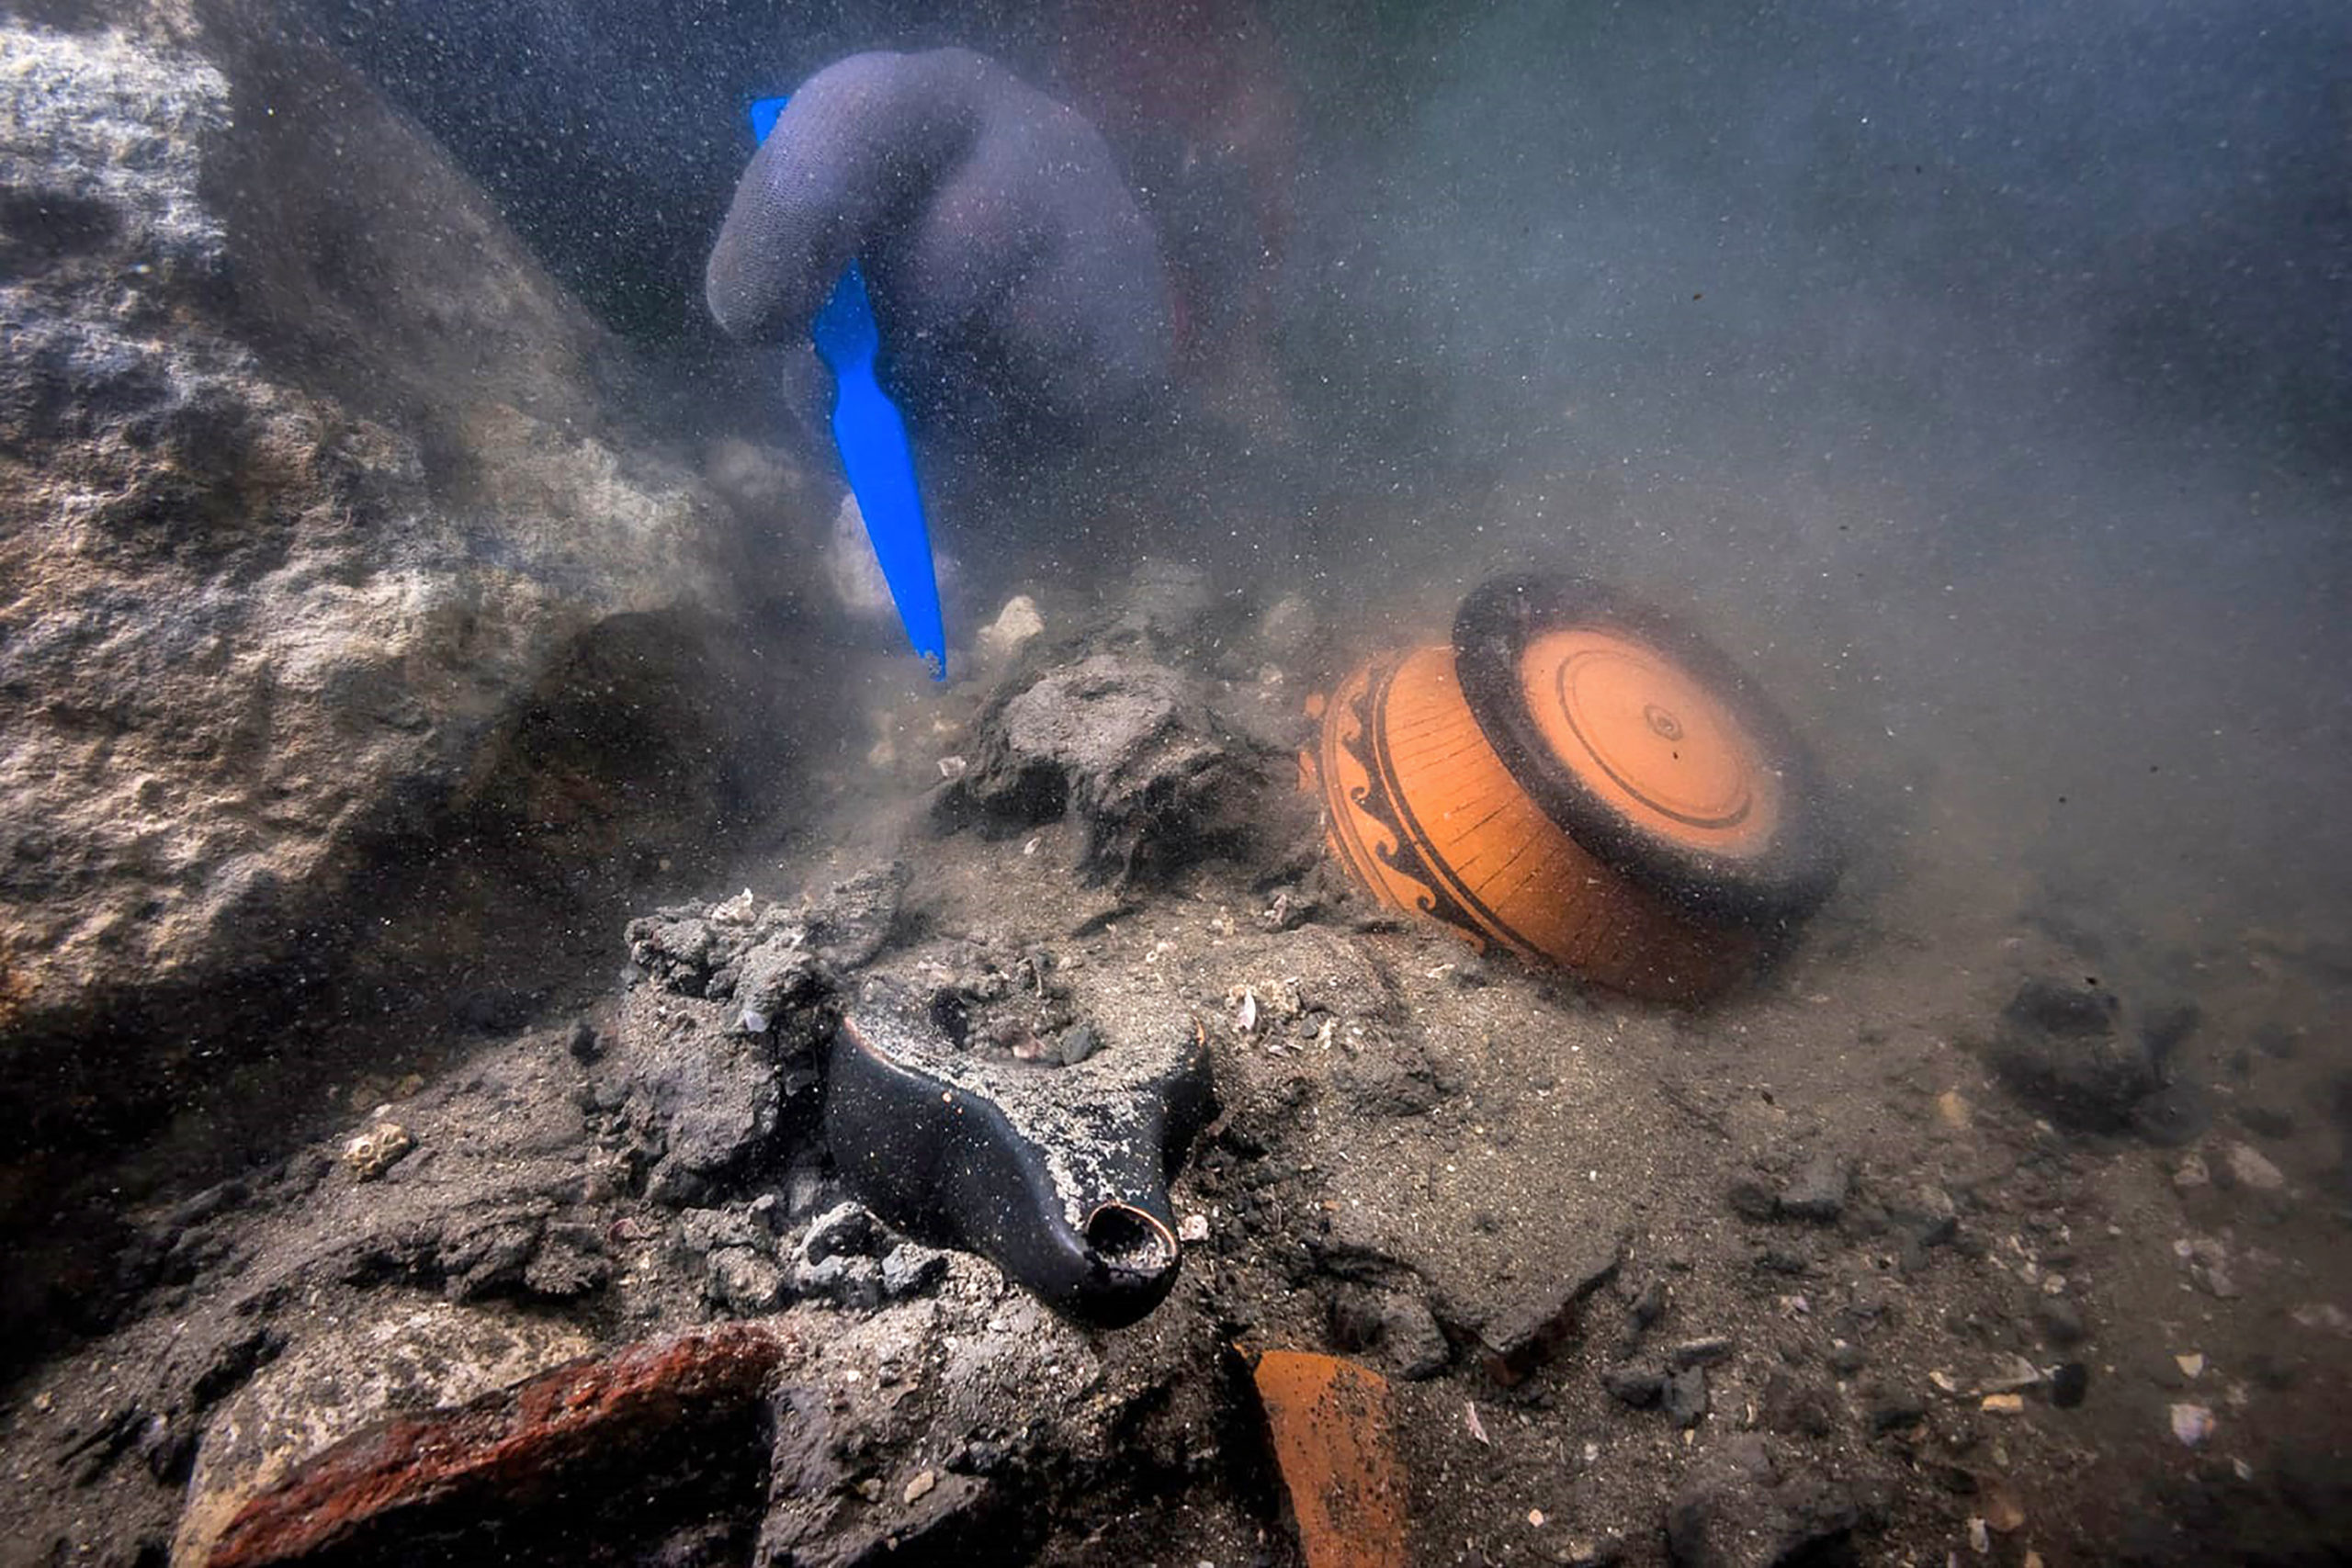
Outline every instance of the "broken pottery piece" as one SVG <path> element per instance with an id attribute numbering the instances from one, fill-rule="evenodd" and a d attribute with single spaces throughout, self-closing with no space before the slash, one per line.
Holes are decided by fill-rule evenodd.
<path id="1" fill-rule="evenodd" d="M 1408 1560 L 1407 1491 L 1396 1441 L 1390 1390 L 1385 1379 L 1356 1362 L 1310 1352 L 1270 1350 L 1259 1358 L 1251 1371 L 1308 1568 L 1399 1568 Z M 1486 1441 L 1473 1405 L 1466 1415 L 1472 1435 Z"/>
<path id="2" fill-rule="evenodd" d="M 1179 1247 L 1165 1184 L 1193 1135 L 1214 1111 L 1204 1036 L 1196 1021 L 1160 1002 L 1141 1007 L 1110 997 L 1087 1011 L 1102 1046 L 1069 1066 L 1040 1066 L 962 1049 L 918 1000 L 918 990 L 879 976 L 867 980 L 845 1012 L 832 1048 L 825 1112 L 828 1139 L 849 1190 L 889 1224 L 923 1241 L 976 1251 L 1060 1313 L 1107 1327 L 1138 1321 L 1166 1296 L 1178 1272 Z"/>

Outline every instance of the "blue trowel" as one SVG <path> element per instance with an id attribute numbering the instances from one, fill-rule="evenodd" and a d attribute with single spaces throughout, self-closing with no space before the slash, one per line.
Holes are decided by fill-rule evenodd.
<path id="1" fill-rule="evenodd" d="M 810 326 L 815 352 L 834 376 L 836 393 L 830 423 L 849 485 L 906 633 L 936 681 L 946 678 L 946 647 L 934 565 L 904 419 L 875 376 L 880 335 L 861 268 L 854 258 Z M 754 100 L 748 108 L 754 141 L 763 142 L 788 99 L 783 96 Z"/>

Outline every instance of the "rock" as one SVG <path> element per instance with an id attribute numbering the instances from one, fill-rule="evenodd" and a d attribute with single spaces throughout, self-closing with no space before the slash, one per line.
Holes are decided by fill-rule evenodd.
<path id="1" fill-rule="evenodd" d="M 1702 1459 L 1669 1505 L 1666 1525 L 1670 1560 L 1685 1568 L 1766 1568 L 1825 1556 L 1845 1541 L 1860 1521 L 1860 1511 L 1850 1494 L 1801 1465 L 1778 1460 L 1764 1437 L 1740 1433 Z"/>
<path id="2" fill-rule="evenodd" d="M 1102 654 L 1051 671 L 982 713 L 971 771 L 955 786 L 955 800 L 988 815 L 1035 824 L 1068 815 L 1083 828 L 1080 868 L 1091 879 L 1122 882 L 1137 873 L 1240 842 L 1253 830 L 1252 811 L 1266 787 L 1268 758 L 1241 741 L 1210 711 L 1198 682 L 1166 666 L 1116 655 Z"/>
<path id="3" fill-rule="evenodd" d="M 1604 1370 L 1600 1376 L 1601 1384 L 1611 1395 L 1627 1405 L 1639 1409 L 1650 1408 L 1657 1404 L 1664 1392 L 1665 1377 L 1659 1371 L 1634 1367 L 1616 1367 Z"/>
<path id="4" fill-rule="evenodd" d="M 850 1201 L 839 1203 L 813 1221 L 799 1246 L 798 1256 L 808 1263 L 819 1263 L 836 1256 L 863 1256 L 871 1252 L 876 1241 L 877 1229 L 872 1214 L 859 1203 Z"/>
<path id="5" fill-rule="evenodd" d="M 1668 1365 L 1678 1369 L 1718 1364 L 1730 1359 L 1735 1349 L 1734 1342 L 1729 1337 L 1717 1336 L 1684 1340 L 1671 1347 L 1668 1354 Z"/>
<path id="6" fill-rule="evenodd" d="M 763 1226 L 748 1209 L 741 1211 L 724 1208 L 688 1208 L 680 1213 L 680 1243 L 689 1252 L 706 1255 L 728 1248 L 768 1250 L 768 1241 Z"/>
<path id="7" fill-rule="evenodd" d="M 885 1289 L 880 1264 L 867 1258 L 836 1254 L 819 1261 L 797 1260 L 788 1278 L 790 1292 L 798 1298 L 824 1300 L 853 1310 L 869 1311 L 882 1303 Z"/>
<path id="8" fill-rule="evenodd" d="M 1842 1213 L 1852 1183 L 1852 1164 L 1845 1156 L 1832 1151 L 1819 1151 L 1805 1161 L 1781 1191 L 1777 1200 L 1778 1212 L 1795 1218 L 1821 1223 L 1835 1222 Z"/>
<path id="9" fill-rule="evenodd" d="M 2161 1088 L 2163 1061 L 2195 1025 L 2195 1012 L 2176 1008 L 2145 1017 L 2104 986 L 2046 975 L 2028 976 L 2002 1011 L 1984 1054 L 2006 1086 L 2032 1107 L 2067 1128 L 2098 1132 L 2122 1132 L 2136 1126 L 2143 1103 Z"/>
<path id="10" fill-rule="evenodd" d="M 808 924 L 808 941 L 820 957 L 837 973 L 849 974 L 872 961 L 887 945 L 895 929 L 909 874 L 903 863 L 892 862 L 868 867 L 807 897 L 802 915 Z"/>
<path id="11" fill-rule="evenodd" d="M 2052 1404 L 2060 1408 L 2073 1408 L 2081 1404 L 2086 1394 L 2088 1383 L 2088 1368 L 2082 1361 L 2068 1361 L 2058 1366 L 2052 1373 L 2050 1390 Z"/>
<path id="12" fill-rule="evenodd" d="M 728 1247 L 710 1253 L 707 1263 L 706 1295 L 714 1306 L 739 1315 L 754 1315 L 773 1310 L 784 1296 L 785 1274 L 773 1258 L 762 1251 L 748 1247 Z"/>
<path id="13" fill-rule="evenodd" d="M 575 1021 L 567 1037 L 567 1049 L 574 1059 L 583 1064 L 594 1063 L 603 1053 L 603 1043 L 595 1028 L 585 1019 Z"/>
<path id="14" fill-rule="evenodd" d="M 947 1258 L 944 1252 L 911 1243 L 902 1243 L 891 1248 L 880 1261 L 880 1279 L 883 1294 L 890 1300 L 903 1299 L 930 1290 L 946 1276 Z"/>
<path id="15" fill-rule="evenodd" d="M 372 1303 L 367 1314 L 296 1342 L 221 1403 L 203 1429 L 172 1552 L 175 1562 L 201 1563 L 221 1531 L 247 1503 L 296 1466 L 392 1410 L 458 1404 L 588 1353 L 590 1343 L 577 1329 L 542 1317 L 397 1295 Z"/>
<path id="16" fill-rule="evenodd" d="M 783 1099 L 782 1074 L 757 1042 L 710 1029 L 671 1030 L 638 1026 L 637 1001 L 631 998 L 630 1090 L 645 1119 L 660 1129 L 663 1153 L 649 1175 L 645 1194 L 655 1201 L 680 1207 L 699 1202 L 765 1156 L 778 1128 Z"/>
<path id="17" fill-rule="evenodd" d="M 377 1180 L 415 1149 L 415 1140 L 404 1126 L 390 1121 L 379 1121 L 347 1141 L 342 1147 L 341 1158 L 358 1181 Z"/>
<path id="18" fill-rule="evenodd" d="M 1907 1388 L 1888 1384 L 1864 1387 L 1860 1392 L 1870 1428 L 1873 1433 L 1882 1433 L 1916 1425 L 1926 1417 L 1926 1402 Z"/>
<path id="19" fill-rule="evenodd" d="M 1691 1366 L 1670 1371 L 1663 1380 L 1660 1403 L 1668 1418 L 1679 1427 L 1693 1427 L 1709 1411 L 1709 1391 L 1704 1367 Z"/>
<path id="20" fill-rule="evenodd" d="M 1100 1048 L 1100 1035 L 1090 1024 L 1079 1023 L 1063 1032 L 1057 1044 L 1057 1058 L 1063 1066 L 1075 1066 L 1087 1060 Z"/>
<path id="21" fill-rule="evenodd" d="M 1438 1375 L 1451 1363 L 1452 1348 L 1425 1301 L 1404 1291 L 1381 1291 L 1344 1285 L 1333 1296 L 1330 1312 L 1332 1337 L 1341 1350 L 1376 1359 L 1383 1371 L 1404 1381 L 1417 1381 Z"/>
<path id="22" fill-rule="evenodd" d="M 1634 1337 L 1645 1333 L 1663 1318 L 1669 1303 L 1668 1294 L 1663 1280 L 1652 1277 L 1628 1309 L 1629 1327 Z"/>
<path id="23" fill-rule="evenodd" d="M 70 1105 L 82 1139 L 106 1117 L 156 1118 L 183 1105 L 189 1075 L 241 1066 L 288 995 L 380 940 L 481 950 L 437 898 L 430 919 L 350 900 L 355 876 L 468 811 L 490 823 L 530 796 L 528 838 L 598 854 L 620 840 L 650 852 L 718 820 L 710 780 L 768 720 L 764 706 L 716 715 L 707 628 L 757 581 L 700 484 L 628 423 L 624 355 L 508 233 L 488 200 L 411 121 L 279 20 L 238 17 L 171 28 L 0 27 L 0 185 L 43 216 L 11 230 L 0 308 L 9 350 L 0 360 L 0 575 L 13 586 L 0 652 L 0 835 L 11 855 L 0 890 L 0 1092 L 38 1118 Z M 454 853 L 413 858 L 418 878 L 496 877 L 505 826 Z M 562 750 L 529 724 L 553 704 L 591 729 L 627 729 L 633 745 Z M 674 822 L 628 806 L 612 784 L 640 763 L 663 775 Z M 507 918 L 535 897 L 570 911 L 567 876 L 510 882 Z M 630 670 L 589 681 L 607 648 Z M 24 1126 L 18 1148 L 47 1143 L 44 1126 Z"/>
<path id="24" fill-rule="evenodd" d="M 1025 593 L 1008 600 L 994 620 L 976 633 L 976 644 L 983 660 L 992 663 L 1002 662 L 1046 628 L 1035 601 Z"/>
<path id="25" fill-rule="evenodd" d="M 802 932 L 797 931 L 772 937 L 742 956 L 732 997 L 739 1009 L 738 1026 L 746 1033 L 765 1035 L 789 1007 L 810 1007 L 829 991 L 831 978 L 823 972 L 817 955 L 801 943 Z"/>
<path id="26" fill-rule="evenodd" d="M 1551 1348 L 1573 1331 L 1580 1305 L 1590 1293 L 1613 1277 L 1623 1261 L 1631 1234 L 1623 1232 L 1585 1238 L 1580 1251 L 1543 1260 L 1532 1281 L 1518 1297 L 1505 1302 L 1476 1327 L 1476 1339 L 1489 1375 L 1509 1385 L 1525 1377 Z"/>
<path id="27" fill-rule="evenodd" d="M 459 1542 L 527 1531 L 536 1551 L 595 1542 L 601 1556 L 695 1516 L 752 1504 L 759 1496 L 761 1389 L 783 1355 L 777 1340 L 745 1325 L 639 1344 L 554 1368 L 517 1386 L 458 1406 L 395 1416 L 344 1439 L 290 1470 L 244 1506 L 219 1536 L 209 1568 L 249 1568 L 334 1555 L 339 1560 L 415 1560 L 454 1551 Z"/>
<path id="28" fill-rule="evenodd" d="M 2225 1151 L 2224 1167 L 2238 1186 L 2259 1192 L 2278 1192 L 2285 1187 L 2286 1179 L 2278 1167 L 2257 1150 L 2244 1143 L 2231 1143 Z"/>
<path id="29" fill-rule="evenodd" d="M 1428 1305 L 1419 1297 L 1401 1292 L 1388 1292 L 1379 1306 L 1384 1364 L 1393 1376 L 1405 1381 L 1418 1381 L 1438 1375 L 1445 1370 L 1452 1360 L 1452 1348 Z"/>
<path id="30" fill-rule="evenodd" d="M 1908 1197 L 1894 1204 L 1889 1218 L 1922 1248 L 1946 1245 L 1957 1235 L 1959 1227 L 1958 1207 L 1950 1193 L 1939 1186 L 1928 1185 L 1916 1189 Z"/>

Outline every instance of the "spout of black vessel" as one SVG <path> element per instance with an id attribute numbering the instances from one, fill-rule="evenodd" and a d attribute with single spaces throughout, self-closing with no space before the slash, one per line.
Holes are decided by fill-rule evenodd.
<path id="1" fill-rule="evenodd" d="M 951 1084 L 912 1062 L 884 1054 L 852 1018 L 843 1019 L 831 1060 L 824 1116 L 834 1156 L 852 1192 L 888 1224 L 920 1238 L 979 1253 L 1057 1311 L 1100 1327 L 1120 1327 L 1137 1322 L 1169 1295 L 1182 1261 L 1166 1189 L 1166 1175 L 1207 1115 L 1212 1100 L 1204 1052 L 1159 1081 L 1124 1086 L 1132 1098 L 1123 1147 L 1090 1167 L 1074 1195 L 1057 1151 L 1023 1134 L 999 1106 L 970 1086 Z"/>
<path id="2" fill-rule="evenodd" d="M 1078 1315 L 1111 1327 L 1138 1320 L 1165 1298 L 1177 1275 L 1180 1254 L 1176 1237 L 1161 1219 L 1133 1204 L 1114 1201 L 1102 1204 L 1089 1215 L 1081 1230 L 1088 1265 L 1074 1303 Z"/>

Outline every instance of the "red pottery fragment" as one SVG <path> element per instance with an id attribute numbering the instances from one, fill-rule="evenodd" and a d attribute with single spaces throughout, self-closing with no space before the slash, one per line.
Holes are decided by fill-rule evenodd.
<path id="1" fill-rule="evenodd" d="M 542 1515 L 554 1524 L 612 1501 L 617 1491 L 642 1485 L 706 1439 L 750 1425 L 784 1347 L 772 1334 L 736 1323 L 684 1336 L 632 1344 L 607 1355 L 577 1359 L 467 1404 L 390 1418 L 331 1446 L 253 1498 L 229 1524 L 209 1559 L 209 1568 L 260 1568 L 266 1564 L 393 1561 L 445 1531 L 469 1531 L 484 1522 L 523 1525 Z"/>

